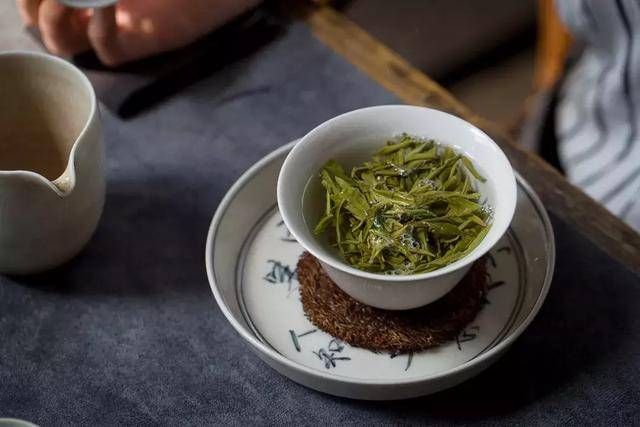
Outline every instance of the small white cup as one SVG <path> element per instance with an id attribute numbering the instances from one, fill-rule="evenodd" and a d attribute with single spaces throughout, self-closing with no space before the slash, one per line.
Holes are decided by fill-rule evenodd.
<path id="1" fill-rule="evenodd" d="M 74 8 L 104 8 L 116 4 L 118 0 L 57 0 L 61 3 L 66 6 Z"/>
<path id="2" fill-rule="evenodd" d="M 279 175 L 277 190 L 278 205 L 284 221 L 290 232 L 304 248 L 317 258 L 331 279 L 345 292 L 362 303 L 379 308 L 393 310 L 411 309 L 431 303 L 446 294 L 461 280 L 474 262 L 492 248 L 507 230 L 515 211 L 517 191 L 513 170 L 505 155 L 492 139 L 473 125 L 455 116 L 436 110 L 413 106 L 391 105 L 365 108 L 340 115 L 318 126 L 301 139 L 287 156 Z M 329 160 L 334 159 L 347 170 L 367 160 L 390 138 L 404 132 L 450 146 L 469 157 L 487 179 L 485 183 L 478 183 L 478 189 L 494 211 L 492 226 L 482 242 L 464 258 L 432 272 L 408 275 L 387 275 L 367 272 L 349 266 L 323 237 L 313 235 L 313 228 L 324 211 L 324 198 L 318 176 L 323 165 Z"/>
<path id="3" fill-rule="evenodd" d="M 0 418 L 0 427 L 38 427 L 38 426 L 30 422 L 24 420 L 13 418 Z"/>

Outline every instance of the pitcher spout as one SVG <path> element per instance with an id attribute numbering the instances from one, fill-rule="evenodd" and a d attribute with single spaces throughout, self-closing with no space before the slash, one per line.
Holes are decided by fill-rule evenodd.
<path id="1" fill-rule="evenodd" d="M 66 170 L 61 176 L 54 180 L 50 181 L 53 186 L 58 194 L 63 197 L 71 193 L 75 186 L 75 174 L 72 167 Z"/>
<path id="2" fill-rule="evenodd" d="M 8 171 L 0 170 L 0 179 L 3 185 L 0 189 L 0 193 L 13 192 L 17 191 L 23 194 L 25 191 L 30 194 L 42 194 L 42 192 L 52 192 L 59 197 L 67 197 L 72 193 L 76 185 L 75 170 L 70 173 L 66 172 L 53 181 L 36 172 L 23 170 Z M 35 191 L 38 189 L 36 193 L 32 193 L 31 190 Z"/>

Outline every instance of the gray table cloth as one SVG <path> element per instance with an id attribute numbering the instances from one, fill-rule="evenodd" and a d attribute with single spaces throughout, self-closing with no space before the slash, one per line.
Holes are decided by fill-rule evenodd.
<path id="1" fill-rule="evenodd" d="M 123 121 L 102 109 L 107 159 L 108 192 L 103 218 L 92 241 L 77 259 L 53 272 L 33 277 L 0 277 L 0 416 L 24 418 L 44 426 L 57 425 L 367 424 L 411 423 L 458 423 L 543 425 L 564 424 L 627 425 L 640 422 L 640 280 L 562 222 L 553 217 L 558 247 L 557 269 L 550 294 L 537 319 L 504 357 L 486 372 L 465 384 L 433 396 L 408 401 L 373 403 L 332 397 L 305 388 L 276 373 L 254 355 L 226 321 L 216 305 L 207 282 L 203 261 L 206 234 L 211 216 L 228 187 L 247 168 L 265 154 L 338 113 L 367 105 L 398 102 L 394 97 L 313 38 L 302 24 L 293 24 L 284 35 L 254 55 L 193 86 L 133 120 Z M 0 49 L 36 47 L 18 27 L 13 1 L 0 6 Z"/>

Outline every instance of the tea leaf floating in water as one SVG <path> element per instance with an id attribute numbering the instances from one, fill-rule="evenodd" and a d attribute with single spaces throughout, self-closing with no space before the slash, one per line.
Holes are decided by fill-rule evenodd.
<path id="1" fill-rule="evenodd" d="M 365 271 L 393 274 L 412 274 L 432 271 L 454 262 L 471 252 L 482 240 L 490 227 L 490 209 L 479 202 L 480 194 L 475 191 L 474 180 L 486 181 L 475 168 L 470 160 L 448 147 L 403 134 L 373 154 L 372 160 L 356 167 L 348 174 L 334 161 L 327 162 L 321 173 L 321 182 L 326 194 L 325 213 L 315 227 L 315 234 L 332 231 L 331 238 L 349 264 Z"/>

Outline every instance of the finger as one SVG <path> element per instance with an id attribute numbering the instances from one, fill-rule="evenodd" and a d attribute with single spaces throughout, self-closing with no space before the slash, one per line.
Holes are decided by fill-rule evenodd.
<path id="1" fill-rule="evenodd" d="M 118 31 L 115 6 L 110 7 L 94 9 L 93 14 L 89 22 L 87 32 L 90 43 L 96 54 L 103 64 L 110 66 L 115 66 L 120 64 L 125 61 Z"/>
<path id="2" fill-rule="evenodd" d="M 41 0 L 17 0 L 18 7 L 21 18 L 26 26 L 33 27 L 38 24 L 38 10 Z"/>
<path id="3" fill-rule="evenodd" d="M 42 0 L 38 12 L 38 25 L 42 35 L 43 42 L 49 51 L 60 56 L 71 56 L 89 49 L 90 45 L 87 34 L 87 25 L 83 11 L 69 8 L 61 4 L 56 0 Z"/>

